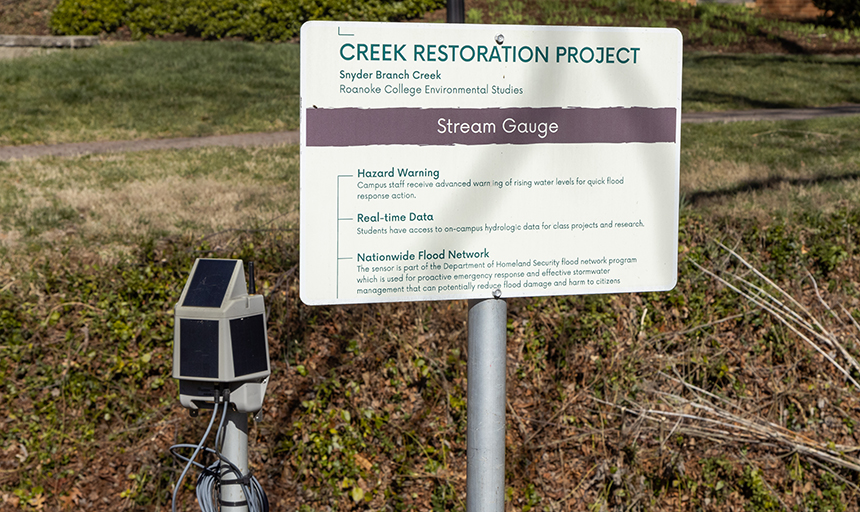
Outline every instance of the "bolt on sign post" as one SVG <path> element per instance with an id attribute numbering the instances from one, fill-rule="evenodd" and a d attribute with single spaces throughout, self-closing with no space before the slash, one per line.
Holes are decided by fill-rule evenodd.
<path id="1" fill-rule="evenodd" d="M 301 31 L 301 299 L 309 305 L 470 299 L 467 509 L 502 511 L 504 483 L 504 418 L 505 302 L 496 298 L 659 291 L 671 290 L 676 283 L 679 186 L 682 41 L 676 29 L 338 22 L 308 22 Z"/>

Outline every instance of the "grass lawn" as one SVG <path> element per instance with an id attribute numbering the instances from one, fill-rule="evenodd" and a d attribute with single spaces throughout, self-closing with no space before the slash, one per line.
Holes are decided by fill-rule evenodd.
<path id="1" fill-rule="evenodd" d="M 281 226 L 298 220 L 298 147 L 288 146 L 281 148 L 250 149 L 210 148 L 193 151 L 168 151 L 89 156 L 75 159 L 47 158 L 0 164 L 0 231 L 3 242 L 0 252 L 12 260 L 12 253 L 23 251 L 23 255 L 39 253 L 39 247 L 98 248 L 98 255 L 110 262 L 132 254 L 143 241 L 165 238 L 194 237 L 226 230 L 266 226 L 276 222 Z"/>
<path id="2" fill-rule="evenodd" d="M 7 114 L 0 118 L 0 145 L 41 144 L 103 140 L 117 140 L 298 129 L 298 46 L 294 44 L 258 44 L 238 42 L 147 42 L 115 44 L 89 49 L 0 62 L 0 108 Z M 843 103 L 860 103 L 860 66 L 855 58 L 777 55 L 733 55 L 710 53 L 692 53 L 685 56 L 683 76 L 683 107 L 686 112 L 755 108 L 826 106 Z"/>
<path id="3" fill-rule="evenodd" d="M 682 108 L 687 112 L 714 111 L 736 109 L 796 108 L 835 105 L 843 103 L 860 103 L 860 60 L 853 57 L 838 58 L 815 56 L 744 54 L 693 53 L 685 55 L 683 66 L 683 87 Z"/>
<path id="4" fill-rule="evenodd" d="M 298 129 L 298 101 L 299 52 L 297 45 L 232 42 L 205 43 L 197 42 L 170 43 L 147 42 L 110 44 L 92 49 L 70 51 L 37 57 L 0 61 L 0 132 L 0 144 L 9 145 L 187 136 Z"/>
<path id="5" fill-rule="evenodd" d="M 786 218 L 806 212 L 831 212 L 837 208 L 857 202 L 857 180 L 860 176 L 860 125 L 854 117 L 785 122 L 747 122 L 743 123 L 684 125 L 682 129 L 682 162 L 681 185 L 682 202 L 713 215 L 755 219 L 765 225 L 777 218 Z"/>

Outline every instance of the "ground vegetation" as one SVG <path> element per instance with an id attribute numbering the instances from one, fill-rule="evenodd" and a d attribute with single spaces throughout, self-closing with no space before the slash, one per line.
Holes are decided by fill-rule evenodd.
<path id="1" fill-rule="evenodd" d="M 464 510 L 465 479 L 466 303 L 456 301 L 310 308 L 298 300 L 298 147 L 252 149 L 211 148 L 0 162 L 0 391 L 0 510 L 169 511 L 172 486 L 182 468 L 167 454 L 170 444 L 199 441 L 208 417 L 191 418 L 179 407 L 172 366 L 173 307 L 195 257 L 239 257 L 257 263 L 259 291 L 267 297 L 273 375 L 262 418 L 251 426 L 250 463 L 276 510 Z M 860 294 L 860 123 L 851 117 L 805 121 L 691 125 L 683 127 L 678 287 L 667 293 L 510 299 L 507 331 L 506 508 L 517 511 L 567 510 L 844 511 L 860 509 L 860 457 L 858 453 Z M 814 102 L 855 101 L 852 60 L 791 55 L 795 45 L 708 46 L 713 52 L 687 54 L 690 67 L 740 75 L 766 69 L 783 81 L 766 95 L 709 78 L 685 83 L 685 102 L 736 108 L 807 104 L 816 79 L 830 72 L 837 85 Z M 530 15 L 532 4 L 466 2 L 472 20 L 489 22 Z M 22 95 L 46 57 L 31 57 L 23 65 L 0 63 L 5 90 Z M 195 510 L 192 480 L 185 480 L 179 510 Z M 848 49 L 826 36 L 807 52 Z M 25 117 L 36 103 L 9 103 L 3 111 Z M 781 56 L 731 54 L 731 48 L 778 50 Z M 238 116 L 233 129 L 250 131 L 251 116 Z M 236 42 L 237 51 L 255 55 L 259 46 Z M 775 62 L 797 71 L 780 75 Z"/>

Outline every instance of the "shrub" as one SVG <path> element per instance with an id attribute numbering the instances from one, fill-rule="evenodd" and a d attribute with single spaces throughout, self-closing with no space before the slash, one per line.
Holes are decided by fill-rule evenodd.
<path id="1" fill-rule="evenodd" d="M 427 11 L 443 7 L 446 0 L 178 0 L 62 0 L 50 19 L 52 30 L 59 34 L 96 34 L 115 31 L 119 26 L 127 26 L 135 39 L 142 39 L 149 35 L 180 34 L 207 39 L 234 37 L 257 41 L 285 41 L 297 36 L 302 23 L 311 20 L 345 20 L 392 21 L 417 17 Z"/>
<path id="2" fill-rule="evenodd" d="M 120 26 L 127 4 L 121 0 L 62 0 L 52 14 L 50 24 L 52 31 L 59 34 L 80 35 L 97 35 L 103 32 L 112 32 Z"/>

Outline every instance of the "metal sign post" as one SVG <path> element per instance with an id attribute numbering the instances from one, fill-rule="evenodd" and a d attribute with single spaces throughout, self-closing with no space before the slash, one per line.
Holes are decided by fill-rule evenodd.
<path id="1" fill-rule="evenodd" d="M 500 298 L 469 300 L 467 388 L 467 495 L 466 512 L 500 512 L 504 510 L 505 469 L 506 338 L 506 317 L 507 309 L 505 300 Z"/>
<path id="2" fill-rule="evenodd" d="M 467 512 L 500 512 L 504 510 L 505 469 L 505 424 L 506 378 L 506 320 L 507 306 L 497 290 L 493 299 L 469 300 L 468 327 L 467 407 Z M 464 0 L 447 0 L 447 23 L 465 23 Z"/>

